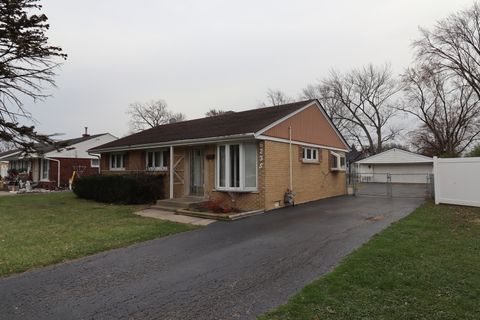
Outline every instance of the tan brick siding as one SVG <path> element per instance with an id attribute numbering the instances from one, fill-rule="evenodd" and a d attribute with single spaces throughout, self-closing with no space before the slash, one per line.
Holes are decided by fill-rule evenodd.
<path id="1" fill-rule="evenodd" d="M 345 172 L 334 172 L 330 171 L 328 162 L 329 154 L 329 150 L 321 149 L 322 154 L 320 164 L 303 163 L 300 156 L 302 146 L 292 145 L 293 190 L 296 194 L 295 199 L 295 203 L 301 203 L 339 195 L 344 195 L 346 192 Z M 265 207 L 267 210 L 275 208 L 275 202 L 279 201 L 282 207 L 284 205 L 283 200 L 285 192 L 289 186 L 289 144 L 277 142 L 265 141 Z"/>

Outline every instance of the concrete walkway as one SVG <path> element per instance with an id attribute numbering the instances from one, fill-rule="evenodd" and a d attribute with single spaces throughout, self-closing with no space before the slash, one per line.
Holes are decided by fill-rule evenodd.
<path id="1" fill-rule="evenodd" d="M 180 215 L 176 215 L 176 214 L 172 212 L 155 209 L 146 209 L 141 211 L 135 212 L 135 214 L 145 217 L 171 221 L 174 222 L 190 224 L 202 226 L 208 225 L 216 221 L 216 220 L 200 218 Z"/>

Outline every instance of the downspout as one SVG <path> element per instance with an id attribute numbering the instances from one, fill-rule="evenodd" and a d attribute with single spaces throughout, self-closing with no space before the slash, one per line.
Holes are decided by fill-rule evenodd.
<path id="1" fill-rule="evenodd" d="M 53 161 L 57 162 L 57 187 L 60 188 L 60 161 L 59 159 L 47 158 L 43 158 L 50 161 Z"/>
<path id="2" fill-rule="evenodd" d="M 289 187 L 290 191 L 293 191 L 293 177 L 292 158 L 292 130 L 291 126 L 288 127 L 289 133 Z"/>

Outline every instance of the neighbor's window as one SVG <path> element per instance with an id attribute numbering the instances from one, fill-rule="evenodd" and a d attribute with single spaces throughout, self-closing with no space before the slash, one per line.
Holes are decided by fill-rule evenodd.
<path id="1" fill-rule="evenodd" d="M 48 180 L 49 178 L 49 162 L 51 162 L 47 159 L 42 159 L 41 162 L 41 180 Z"/>
<path id="2" fill-rule="evenodd" d="M 316 148 L 303 147 L 303 155 L 302 157 L 303 161 L 311 161 L 318 162 L 318 149 Z"/>
<path id="3" fill-rule="evenodd" d="M 255 143 L 241 143 L 237 144 L 231 144 L 219 145 L 217 148 L 217 179 L 216 184 L 218 189 L 237 191 L 255 191 L 257 188 L 257 147 Z"/>
<path id="4" fill-rule="evenodd" d="M 95 159 L 91 159 L 91 167 L 94 168 L 99 168 L 100 164 L 100 160 L 97 158 L 93 158 Z"/>
<path id="5" fill-rule="evenodd" d="M 113 154 L 110 154 L 110 169 L 113 170 L 124 170 L 125 168 L 125 154 L 121 153 L 117 153 Z"/>
<path id="6" fill-rule="evenodd" d="M 346 170 L 346 161 L 345 156 L 344 154 L 340 154 L 335 152 L 331 152 L 331 170 L 336 171 L 342 171 Z"/>
<path id="7" fill-rule="evenodd" d="M 168 164 L 168 151 L 166 150 L 158 150 L 156 151 L 149 151 L 148 150 L 146 159 L 147 163 L 146 164 L 147 170 L 167 170 Z"/>

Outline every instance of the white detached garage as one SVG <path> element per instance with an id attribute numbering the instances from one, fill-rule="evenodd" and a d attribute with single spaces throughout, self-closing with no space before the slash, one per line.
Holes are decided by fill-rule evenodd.
<path id="1" fill-rule="evenodd" d="M 426 183 L 427 177 L 433 174 L 433 158 L 395 148 L 389 150 L 358 161 L 355 164 L 357 173 L 362 181 L 367 182 L 387 182 L 387 178 L 393 183 Z"/>

